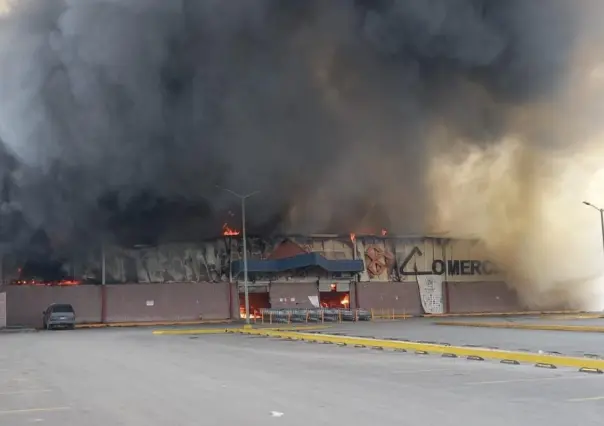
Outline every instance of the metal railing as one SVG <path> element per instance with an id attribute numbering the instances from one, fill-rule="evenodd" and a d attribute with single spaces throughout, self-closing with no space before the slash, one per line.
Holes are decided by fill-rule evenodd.
<path id="1" fill-rule="evenodd" d="M 295 309 L 287 308 L 279 309 L 271 308 L 269 309 L 261 309 L 259 318 L 255 318 L 256 323 L 260 321 L 264 324 L 316 323 L 328 323 L 366 321 L 370 321 L 372 318 L 371 312 L 363 309 L 331 309 L 325 308 L 303 309 Z"/>
<path id="2" fill-rule="evenodd" d="M 393 320 L 410 318 L 414 315 L 412 315 L 403 310 L 402 313 L 400 310 L 388 308 L 373 308 L 370 310 L 371 320 Z"/>

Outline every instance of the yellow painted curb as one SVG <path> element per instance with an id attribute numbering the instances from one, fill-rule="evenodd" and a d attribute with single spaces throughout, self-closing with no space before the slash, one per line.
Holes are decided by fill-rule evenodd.
<path id="1" fill-rule="evenodd" d="M 230 332 L 252 335 L 262 335 L 293 340 L 299 340 L 335 343 L 335 344 L 366 348 L 376 348 L 411 351 L 421 354 L 428 353 L 462 357 L 477 360 L 484 360 L 488 359 L 511 362 L 511 361 L 544 365 L 553 365 L 559 367 L 572 367 L 604 370 L 604 359 L 585 358 L 535 353 L 471 347 L 450 346 L 435 344 L 428 344 L 413 342 L 376 339 L 359 337 L 294 332 L 290 331 L 255 330 L 231 330 Z"/>
<path id="2" fill-rule="evenodd" d="M 151 333 L 157 335 L 188 335 L 211 334 L 222 334 L 226 333 L 228 329 L 216 328 L 214 329 L 192 329 L 170 330 L 155 330 Z M 238 329 L 232 329 L 235 330 L 240 330 Z"/>
<path id="3" fill-rule="evenodd" d="M 298 330 L 302 331 L 307 330 L 321 330 L 331 328 L 332 326 L 325 325 L 309 326 L 284 325 L 286 326 L 277 327 L 261 328 L 257 328 L 257 330 L 294 330 L 292 331 Z"/>
<path id="4" fill-rule="evenodd" d="M 491 328 L 510 329 L 540 330 L 545 331 L 558 331 L 581 332 L 585 332 L 604 333 L 604 327 L 602 326 L 565 325 L 531 324 L 496 322 L 474 322 L 452 321 L 438 321 L 433 324 L 448 326 L 473 327 Z"/>

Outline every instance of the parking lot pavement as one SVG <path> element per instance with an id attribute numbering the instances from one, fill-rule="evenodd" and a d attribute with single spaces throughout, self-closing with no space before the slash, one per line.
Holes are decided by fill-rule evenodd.
<path id="1" fill-rule="evenodd" d="M 573 356 L 582 356 L 586 354 L 595 354 L 604 357 L 604 335 L 598 333 L 509 329 L 444 326 L 434 324 L 439 320 L 424 318 L 414 318 L 405 320 L 378 322 L 334 324 L 327 332 L 333 332 L 364 337 L 369 336 L 380 338 L 389 337 L 428 341 L 458 345 L 476 345 L 499 348 L 509 350 L 551 351 Z"/>
<path id="2" fill-rule="evenodd" d="M 40 372 L 46 368 L 48 361 L 42 358 L 38 359 L 28 354 L 28 345 L 20 344 L 34 340 L 21 335 L 0 336 L 0 425 L 7 425 L 16 426 L 44 422 L 51 424 L 69 424 L 71 408 L 59 383 L 54 383 L 44 380 Z M 35 338 L 33 333 L 31 338 Z M 20 342 L 15 344 L 11 342 Z"/>
<path id="3" fill-rule="evenodd" d="M 600 318 L 597 314 L 580 314 L 572 315 L 568 314 L 529 316 L 531 315 L 513 316 L 482 316 L 480 317 L 470 316 L 465 317 L 461 316 L 457 317 L 425 318 L 430 320 L 452 322 L 474 322 L 481 323 L 488 322 L 520 324 L 567 325 L 584 325 L 600 327 L 604 326 L 604 312 Z"/>
<path id="4" fill-rule="evenodd" d="M 20 426 L 35 423 L 47 425 L 125 425 L 134 426 L 259 424 L 298 425 L 366 425 L 371 423 L 452 426 L 529 424 L 534 425 L 601 425 L 604 412 L 604 376 L 579 373 L 573 370 L 549 370 L 526 366 L 510 366 L 494 363 L 381 351 L 235 335 L 155 336 L 147 330 L 77 330 L 0 336 L 0 384 L 0 425 Z"/>

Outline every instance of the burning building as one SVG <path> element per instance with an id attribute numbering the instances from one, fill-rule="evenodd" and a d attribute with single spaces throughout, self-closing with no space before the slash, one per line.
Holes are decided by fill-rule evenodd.
<path id="1" fill-rule="evenodd" d="M 233 224 L 242 220 L 232 213 L 237 201 L 216 186 L 260 194 L 247 200 L 250 265 L 254 291 L 266 286 L 270 305 L 308 304 L 312 291 L 327 305 L 342 296 L 351 306 L 379 304 L 417 311 L 430 300 L 447 300 L 456 311 L 453 293 L 459 291 L 468 310 L 490 310 L 511 303 L 514 293 L 532 308 L 604 306 L 598 227 L 581 201 L 601 204 L 604 191 L 601 109 L 603 96 L 601 2 L 554 2 L 545 9 L 527 1 L 471 0 L 395 0 L 331 2 L 141 0 L 51 1 L 23 0 L 9 3 L 0 11 L 0 164 L 4 184 L 0 206 L 0 252 L 5 280 L 19 278 L 18 269 L 44 271 L 43 281 L 66 281 L 75 276 L 92 283 L 225 283 L 241 281 L 241 236 Z M 49 237 L 51 251 L 41 257 L 30 241 L 40 229 Z M 444 296 L 420 296 L 412 287 L 436 288 L 442 280 Z"/>
<path id="2" fill-rule="evenodd" d="M 507 288 L 504 275 L 485 255 L 484 245 L 476 241 L 466 240 L 452 240 L 440 237 L 407 237 L 380 235 L 332 235 L 249 237 L 247 242 L 248 258 L 247 262 L 251 312 L 256 316 L 262 308 L 311 308 L 315 307 L 385 309 L 401 314 L 411 314 L 447 312 L 500 311 L 520 309 L 521 305 L 515 293 Z M 224 227 L 224 236 L 198 243 L 176 243 L 134 248 L 106 247 L 103 267 L 98 252 L 76 268 L 90 273 L 93 282 L 99 282 L 100 277 L 93 272 L 105 270 L 107 284 L 114 286 L 127 285 L 163 285 L 178 291 L 177 283 L 214 283 L 215 287 L 231 283 L 242 310 L 244 288 L 242 239 L 235 229 Z M 427 290 L 423 277 L 430 277 L 436 290 Z"/>

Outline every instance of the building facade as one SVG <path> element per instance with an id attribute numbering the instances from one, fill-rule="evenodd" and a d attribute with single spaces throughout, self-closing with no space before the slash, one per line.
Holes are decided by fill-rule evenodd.
<path id="1" fill-rule="evenodd" d="M 316 235 L 312 236 L 284 236 L 271 239 L 250 238 L 247 243 L 248 253 L 248 286 L 253 314 L 263 308 L 311 308 L 316 307 L 363 308 L 384 316 L 478 312 L 508 312 L 522 309 L 515 293 L 506 286 L 505 276 L 488 257 L 482 243 L 471 240 L 456 240 L 432 237 L 346 236 Z M 243 308 L 244 275 L 242 241 L 239 235 L 226 235 L 213 241 L 131 248 L 105 247 L 103 256 L 100 250 L 85 253 L 66 267 L 85 282 L 100 284 L 105 269 L 105 285 L 79 285 L 68 288 L 7 286 L 7 315 L 9 324 L 36 323 L 44 305 L 53 302 L 72 302 L 84 322 L 146 321 L 196 319 L 203 318 L 222 319 L 239 317 Z"/>

